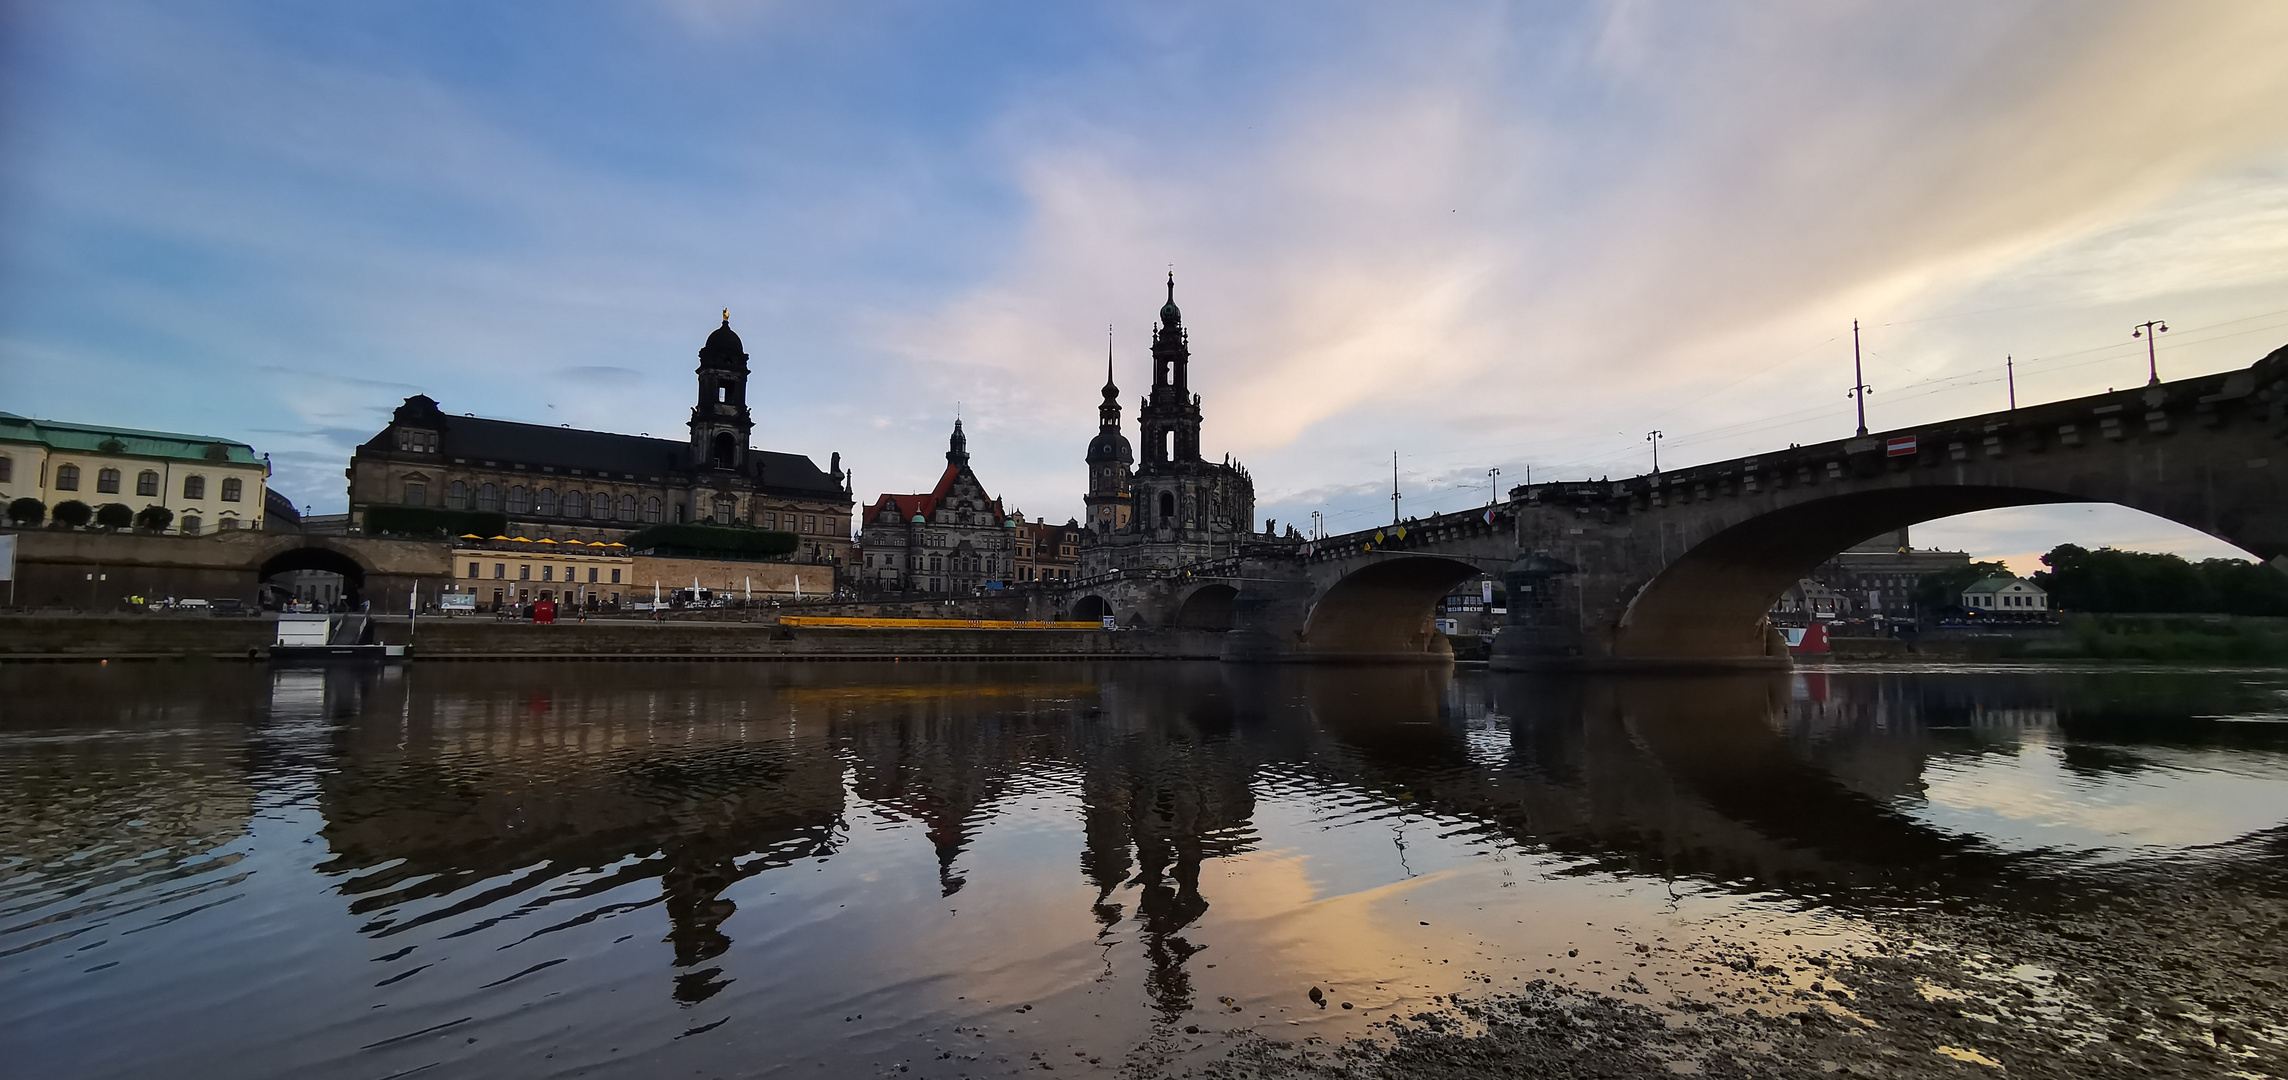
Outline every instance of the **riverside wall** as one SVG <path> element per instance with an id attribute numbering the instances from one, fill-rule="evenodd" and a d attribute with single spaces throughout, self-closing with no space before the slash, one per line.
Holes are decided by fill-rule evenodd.
<path id="1" fill-rule="evenodd" d="M 740 660 L 1110 658 L 1161 659 L 1214 659 L 1220 654 L 1220 635 L 1198 631 L 922 630 L 863 630 L 783 627 L 765 623 L 721 623 L 596 620 L 542 626 L 477 618 L 424 618 L 412 623 L 400 617 L 377 620 L 377 641 L 411 645 L 410 655 L 423 660 L 583 660 L 694 659 Z M 262 658 L 275 635 L 275 621 L 259 617 L 146 616 L 0 616 L 0 661 L 159 657 Z"/>

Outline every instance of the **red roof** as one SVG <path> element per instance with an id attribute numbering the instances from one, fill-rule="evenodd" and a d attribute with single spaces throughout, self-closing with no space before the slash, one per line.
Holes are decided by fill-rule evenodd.
<path id="1" fill-rule="evenodd" d="M 960 466 L 949 463 L 931 492 L 924 494 L 885 494 L 867 508 L 866 515 L 869 520 L 877 518 L 886 505 L 896 505 L 900 521 L 909 521 L 918 514 L 926 519 L 934 517 L 935 512 L 960 472 Z M 988 496 L 997 516 L 1007 519 L 999 499 Z"/>

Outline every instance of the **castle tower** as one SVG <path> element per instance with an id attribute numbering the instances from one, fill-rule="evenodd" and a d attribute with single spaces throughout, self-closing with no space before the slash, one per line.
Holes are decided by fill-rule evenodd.
<path id="1" fill-rule="evenodd" d="M 727 309 L 721 326 L 710 334 L 699 354 L 700 364 L 696 370 L 699 397 L 690 417 L 691 463 L 696 468 L 740 471 L 745 469 L 753 424 L 744 393 L 749 373 L 748 356 L 738 335 L 729 327 Z"/>
<path id="2" fill-rule="evenodd" d="M 1126 528 L 1131 514 L 1131 470 L 1134 460 L 1130 444 L 1121 431 L 1122 408 L 1118 399 L 1119 390 L 1113 379 L 1111 343 L 1108 336 L 1107 378 L 1099 408 L 1101 429 L 1088 446 L 1086 461 L 1089 472 L 1089 489 L 1084 501 L 1088 508 L 1087 527 L 1100 534 Z"/>

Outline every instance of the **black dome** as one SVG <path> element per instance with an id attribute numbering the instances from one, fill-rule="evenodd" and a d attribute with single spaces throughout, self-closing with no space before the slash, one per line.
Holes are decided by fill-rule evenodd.
<path id="1" fill-rule="evenodd" d="M 698 355 L 704 366 L 744 368 L 748 357 L 744 351 L 741 339 L 729 326 L 727 310 L 721 326 L 710 334 Z"/>
<path id="2" fill-rule="evenodd" d="M 1086 460 L 1087 464 L 1098 464 L 1112 462 L 1133 463 L 1133 455 L 1129 441 L 1117 431 L 1101 431 L 1088 445 Z"/>

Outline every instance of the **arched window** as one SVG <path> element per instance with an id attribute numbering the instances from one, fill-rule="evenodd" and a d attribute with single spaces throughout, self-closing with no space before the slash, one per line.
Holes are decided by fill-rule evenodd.
<path id="1" fill-rule="evenodd" d="M 206 496 L 206 482 L 203 475 L 194 474 L 184 477 L 182 497 L 187 500 L 203 500 Z"/>
<path id="2" fill-rule="evenodd" d="M 621 521 L 632 522 L 637 521 L 637 502 L 633 495 L 623 495 L 619 501 L 619 517 Z"/>
<path id="3" fill-rule="evenodd" d="M 599 491 L 592 496 L 593 516 L 598 519 L 608 519 L 613 516 L 613 500 L 609 492 Z"/>
<path id="4" fill-rule="evenodd" d="M 226 477 L 220 485 L 220 497 L 222 501 L 231 502 L 243 501 L 243 479 L 235 477 Z"/>
<path id="5" fill-rule="evenodd" d="M 523 485 L 514 485 L 509 488 L 506 512 L 515 515 L 529 514 L 532 510 L 530 492 Z"/>
<path id="6" fill-rule="evenodd" d="M 115 468 L 101 468 L 98 473 L 96 490 L 100 493 L 116 494 L 120 492 L 121 478 L 121 471 Z"/>
<path id="7" fill-rule="evenodd" d="M 468 509 L 469 499 L 468 485 L 464 481 L 456 480 L 451 482 L 446 495 L 446 504 L 449 509 L 463 510 Z"/>
<path id="8" fill-rule="evenodd" d="M 179 531 L 183 536 L 198 535 L 201 528 L 201 519 L 196 515 L 186 515 L 181 520 Z"/>
<path id="9" fill-rule="evenodd" d="M 541 515 L 552 516 L 558 512 L 558 496 L 553 488 L 544 487 L 538 491 L 536 507 L 536 512 Z"/>
<path id="10" fill-rule="evenodd" d="M 80 481 L 80 470 L 78 466 L 69 463 L 59 465 L 56 471 L 55 489 L 65 491 L 75 491 L 79 489 Z"/>
<path id="11" fill-rule="evenodd" d="M 157 497 L 160 493 L 160 477 L 157 471 L 145 470 L 138 474 L 136 494 L 142 497 Z"/>
<path id="12" fill-rule="evenodd" d="M 735 443 L 733 435 L 727 431 L 716 434 L 712 442 L 711 465 L 716 468 L 731 468 L 735 460 Z"/>
<path id="13" fill-rule="evenodd" d="M 565 492 L 562 508 L 564 515 L 570 517 L 584 517 L 587 512 L 587 501 L 584 493 L 575 489 Z"/>
<path id="14" fill-rule="evenodd" d="M 476 509 L 480 511 L 498 511 L 500 507 L 500 495 L 499 490 L 494 484 L 486 483 L 479 487 L 476 494 Z"/>
<path id="15" fill-rule="evenodd" d="M 1164 522 L 1174 519 L 1176 507 L 1175 495 L 1171 492 L 1162 491 L 1159 498 L 1159 506 L 1160 516 Z"/>
<path id="16" fill-rule="evenodd" d="M 660 500 L 655 497 L 645 499 L 643 511 L 643 520 L 648 523 L 656 523 L 662 521 L 662 505 Z"/>

